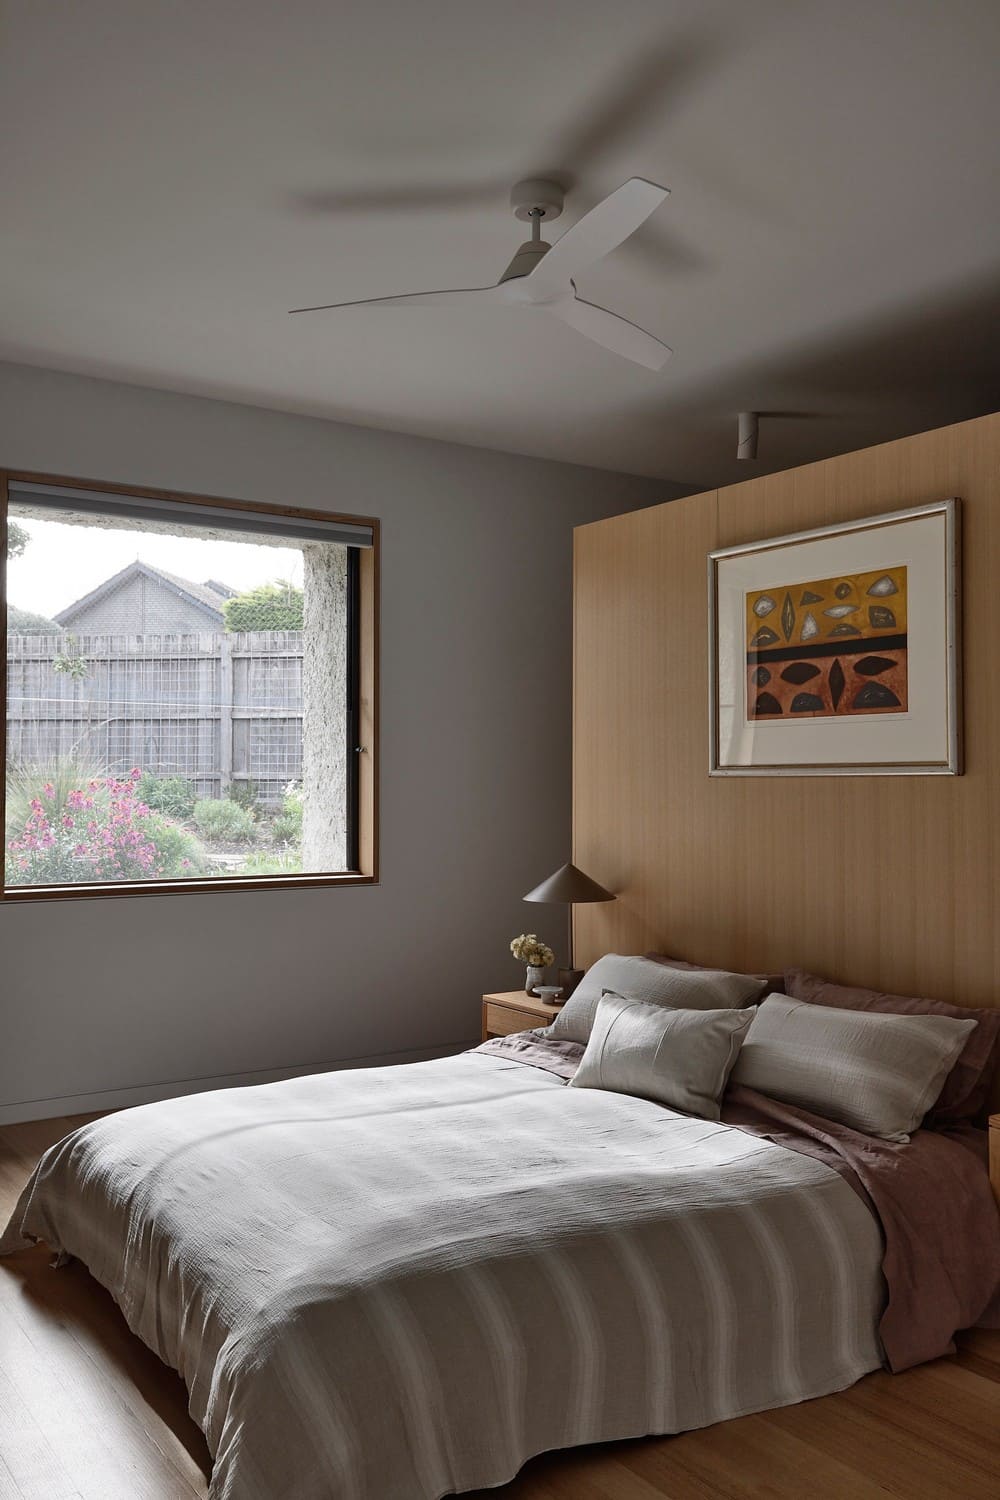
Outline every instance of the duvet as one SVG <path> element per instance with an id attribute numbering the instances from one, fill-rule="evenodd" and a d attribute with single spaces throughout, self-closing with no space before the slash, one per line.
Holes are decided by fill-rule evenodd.
<path id="1" fill-rule="evenodd" d="M 211 1500 L 426 1500 L 508 1481 L 532 1454 L 558 1447 L 688 1429 L 844 1388 L 883 1360 L 877 1329 L 885 1297 L 880 1226 L 871 1210 L 830 1165 L 734 1127 L 681 1115 L 637 1098 L 567 1087 L 559 1076 L 488 1051 L 413 1065 L 314 1076 L 255 1088 L 220 1091 L 129 1110 L 78 1129 L 41 1158 L 0 1245 L 6 1254 L 37 1238 L 85 1263 L 114 1296 L 133 1331 L 182 1374 L 214 1457 Z"/>

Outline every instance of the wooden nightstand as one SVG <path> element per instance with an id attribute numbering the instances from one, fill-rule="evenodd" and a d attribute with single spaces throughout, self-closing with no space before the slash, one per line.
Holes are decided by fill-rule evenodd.
<path id="1" fill-rule="evenodd" d="M 989 1147 L 989 1168 L 991 1185 L 1000 1204 L 1000 1113 L 992 1115 L 989 1119 L 989 1129 L 988 1133 Z"/>
<path id="2" fill-rule="evenodd" d="M 562 1007 L 547 1003 L 520 990 L 511 992 L 484 994 L 482 1005 L 482 1040 L 497 1036 L 502 1036 L 547 1025 L 554 1019 Z"/>

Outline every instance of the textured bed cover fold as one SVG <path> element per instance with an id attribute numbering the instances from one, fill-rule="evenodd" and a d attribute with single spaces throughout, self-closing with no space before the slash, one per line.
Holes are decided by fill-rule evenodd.
<path id="1" fill-rule="evenodd" d="M 877 1327 L 884 1298 L 881 1234 L 871 1210 L 829 1165 L 748 1133 L 616 1094 L 567 1088 L 559 1078 L 506 1057 L 479 1052 L 415 1065 L 314 1076 L 257 1088 L 227 1090 L 134 1109 L 85 1126 L 44 1155 L 0 1244 L 10 1254 L 31 1237 L 82 1260 L 115 1297 L 134 1331 L 182 1374 L 215 1459 L 211 1500 L 421 1500 L 505 1482 L 537 1451 L 583 1443 L 682 1430 L 843 1388 L 882 1362 Z"/>
<path id="2" fill-rule="evenodd" d="M 906 1145 L 871 1137 L 744 1087 L 730 1086 L 723 1101 L 722 1120 L 827 1163 L 847 1181 L 878 1216 L 884 1239 L 883 1270 L 888 1294 L 879 1329 L 889 1368 L 898 1371 L 953 1351 L 956 1331 L 973 1326 L 1000 1327 L 1000 1211 L 988 1180 L 986 1131 L 966 1124 L 916 1132 Z M 477 1050 L 493 1055 L 508 1056 L 567 1080 L 573 1077 L 584 1050 L 580 1043 L 552 1041 L 529 1032 L 491 1040 Z"/>

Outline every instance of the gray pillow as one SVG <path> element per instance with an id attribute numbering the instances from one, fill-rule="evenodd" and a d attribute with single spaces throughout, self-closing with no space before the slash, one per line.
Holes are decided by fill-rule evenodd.
<path id="1" fill-rule="evenodd" d="M 711 970 L 679 970 L 636 956 L 608 954 L 597 961 L 587 972 L 554 1021 L 542 1034 L 557 1040 L 570 1040 L 585 1044 L 589 1039 L 596 1009 L 604 990 L 626 995 L 631 999 L 673 1008 L 710 1010 L 738 1008 L 756 999 L 764 992 L 764 982 L 756 977 Z"/>
<path id="2" fill-rule="evenodd" d="M 732 1075 L 732 1081 L 870 1135 L 906 1143 L 940 1093 L 944 1081 L 977 1022 L 934 1015 L 904 1015 L 846 1010 L 771 995 L 760 1005 Z"/>
<path id="3" fill-rule="evenodd" d="M 683 970 L 698 971 L 714 967 L 695 963 L 655 952 L 649 952 L 644 955 L 649 960 L 668 966 Z M 767 993 L 785 993 L 785 977 L 783 972 L 779 973 L 756 973 L 749 976 L 763 982 L 766 988 Z"/>
<path id="4" fill-rule="evenodd" d="M 571 1086 L 609 1090 L 655 1101 L 677 1110 L 712 1120 L 720 1119 L 720 1101 L 756 1008 L 706 1010 L 672 1009 L 607 993 L 599 1002 L 590 1038 Z"/>

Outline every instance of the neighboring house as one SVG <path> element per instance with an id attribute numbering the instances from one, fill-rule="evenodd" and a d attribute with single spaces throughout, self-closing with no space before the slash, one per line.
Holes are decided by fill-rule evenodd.
<path id="1" fill-rule="evenodd" d="M 220 631 L 225 628 L 221 604 L 236 592 L 215 580 L 197 584 L 137 560 L 54 616 L 58 625 L 77 634 L 163 634 Z"/>

